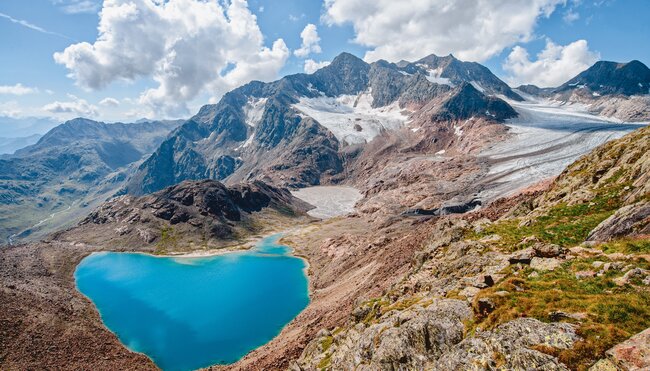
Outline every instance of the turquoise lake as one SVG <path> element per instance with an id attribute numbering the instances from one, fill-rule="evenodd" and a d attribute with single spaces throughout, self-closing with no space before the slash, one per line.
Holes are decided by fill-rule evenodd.
<path id="1" fill-rule="evenodd" d="M 95 304 L 105 325 L 131 350 L 146 354 L 163 370 L 190 370 L 215 364 L 227 364 L 237 361 L 250 351 L 266 343 L 279 333 L 284 326 L 303 310 L 309 302 L 307 277 L 304 272 L 306 262 L 291 255 L 288 247 L 277 244 L 278 235 L 263 240 L 252 250 L 198 258 L 157 257 L 145 254 L 104 252 L 92 254 L 81 261 L 76 270 L 75 277 L 78 289 Z"/>

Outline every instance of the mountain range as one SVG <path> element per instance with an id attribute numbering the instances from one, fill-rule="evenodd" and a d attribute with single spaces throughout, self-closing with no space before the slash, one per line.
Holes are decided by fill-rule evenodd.
<path id="1" fill-rule="evenodd" d="M 479 63 L 460 61 L 451 55 L 443 57 L 431 55 L 414 62 L 391 63 L 381 60 L 370 64 L 348 53 L 342 53 L 330 65 L 310 74 L 291 75 L 270 83 L 251 82 L 226 94 L 217 104 L 203 106 L 195 116 L 185 121 L 149 122 L 145 120 L 134 124 L 105 124 L 78 118 L 52 129 L 36 143 L 0 160 L 2 189 L 0 196 L 9 214 L 0 218 L 4 237 L 23 232 L 25 237 L 33 232 L 30 227 L 71 206 L 72 199 L 85 206 L 90 193 L 95 205 L 115 194 L 144 195 L 187 180 L 212 179 L 230 184 L 259 180 L 280 186 L 293 187 L 345 182 L 372 189 L 371 194 L 387 187 L 394 189 L 417 185 L 413 178 L 396 185 L 394 178 L 382 179 L 389 163 L 395 167 L 412 156 L 420 157 L 441 152 L 458 155 L 471 154 L 503 139 L 509 129 L 501 123 L 520 115 L 514 107 L 527 99 L 546 99 L 563 105 L 582 104 L 595 113 L 629 120 L 650 118 L 650 97 L 638 94 L 648 83 L 648 67 L 637 61 L 627 63 L 599 62 L 558 88 L 542 89 L 529 85 L 512 89 Z M 11 221 L 12 205 L 37 205 L 23 220 Z M 46 223 L 42 224 L 43 233 L 53 230 Z M 76 219 L 88 211 L 78 211 Z"/>
<path id="2" fill-rule="evenodd" d="M 187 179 L 209 178 L 234 182 L 260 179 L 291 187 L 321 184 L 338 177 L 360 154 L 349 149 L 387 132 L 418 128 L 439 121 L 456 121 L 474 118 L 500 122 L 517 114 L 503 99 L 486 94 L 500 93 L 518 100 L 522 99 L 486 68 L 475 63 L 460 62 L 452 56 L 440 58 L 433 55 L 402 67 L 382 61 L 369 64 L 350 54 L 343 53 L 329 65 L 311 75 L 302 74 L 292 75 L 271 83 L 252 82 L 226 94 L 218 104 L 205 106 L 171 135 L 150 158 L 142 164 L 127 187 L 128 193 L 139 194 L 152 192 Z M 408 116 L 418 116 L 418 120 L 407 124 Z"/>
<path id="3" fill-rule="evenodd" d="M 116 193 L 132 171 L 131 167 L 155 150 L 171 130 L 181 123 L 177 121 L 159 121 L 134 124 L 107 124 L 86 119 L 75 119 L 58 126 L 48 132 L 34 144 L 18 150 L 13 154 L 0 157 L 0 235 L 5 239 L 14 234 L 27 236 L 40 230 L 35 225 L 48 231 L 74 221 L 69 215 L 59 221 L 52 217 L 61 211 L 74 208 L 76 219 Z"/>
<path id="4" fill-rule="evenodd" d="M 528 85 L 512 89 L 482 65 L 433 55 L 414 61 L 368 63 L 346 52 L 313 74 L 294 74 L 269 83 L 254 81 L 226 93 L 217 104 L 204 105 L 190 120 L 106 124 L 81 118 L 56 126 L 34 144 L 0 157 L 0 234 L 9 244 L 0 250 L 0 369 L 158 369 L 150 357 L 128 350 L 105 325 L 95 306 L 76 289 L 74 272 L 79 262 L 91 253 L 113 251 L 201 257 L 249 248 L 252 241 L 272 233 L 282 233 L 281 243 L 293 247 L 293 254 L 308 261 L 309 305 L 271 340 L 224 369 L 242 370 L 437 369 L 625 370 L 650 368 L 650 309 L 648 305 L 650 209 L 650 110 L 648 68 L 640 62 L 599 62 L 556 89 Z M 333 217 L 322 221 L 309 212 L 325 208 Z M 298 197 L 312 190 L 311 205 Z M 341 200 L 342 187 L 353 196 Z"/>

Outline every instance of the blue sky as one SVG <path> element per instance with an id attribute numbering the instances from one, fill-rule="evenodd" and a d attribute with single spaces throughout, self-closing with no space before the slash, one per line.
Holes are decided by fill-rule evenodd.
<path id="1" fill-rule="evenodd" d="M 305 61 L 326 62 L 345 50 L 370 61 L 379 58 L 398 60 L 452 52 L 463 59 L 478 60 L 510 84 L 529 82 L 545 85 L 556 84 L 597 59 L 624 61 L 636 59 L 650 65 L 650 49 L 648 45 L 650 0 L 539 0 L 547 5 L 533 10 L 528 0 L 476 0 L 476 9 L 436 10 L 447 2 L 432 0 L 417 2 L 415 7 L 430 3 L 423 9 L 391 8 L 395 3 L 384 1 L 345 0 L 311 1 L 288 0 L 284 1 L 252 0 L 243 5 L 257 18 L 252 24 L 248 18 L 246 34 L 261 32 L 261 39 L 239 34 L 233 18 L 225 17 L 234 24 L 213 30 L 208 16 L 202 28 L 190 26 L 185 31 L 165 30 L 179 38 L 187 38 L 199 29 L 214 37 L 198 37 L 180 48 L 156 45 L 155 32 L 149 45 L 140 39 L 142 27 L 157 27 L 158 18 L 152 15 L 149 23 L 139 20 L 129 23 L 106 20 L 112 33 L 129 41 L 114 41 L 102 51 L 91 47 L 98 39 L 99 12 L 104 4 L 98 0 L 0 0 L 0 116 L 51 116 L 60 121 L 81 115 L 107 121 L 133 121 L 140 117 L 188 117 L 203 104 L 217 100 L 226 90 L 252 79 L 271 80 L 280 76 L 305 71 Z M 294 53 L 302 44 L 301 33 L 307 24 L 314 24 L 319 40 L 312 44 L 312 52 L 300 57 Z M 171 62 L 172 70 L 192 73 L 172 73 L 159 66 L 171 55 L 177 55 L 182 50 L 193 50 L 197 57 Z M 142 15 L 142 6 L 159 7 L 161 0 L 134 0 L 134 8 Z M 169 9 L 163 16 L 180 23 L 184 16 Z M 164 0 L 184 6 L 200 0 Z M 84 42 L 89 43 L 77 50 L 65 49 Z M 233 75 L 225 66 L 241 66 Z M 443 25 L 455 16 L 452 28 Z M 129 4 L 131 0 L 114 0 L 114 3 Z M 65 51 L 57 62 L 52 55 Z M 108 56 L 116 56 L 111 62 L 101 62 Z M 471 32 L 478 24 L 486 29 Z M 134 40 L 139 41 L 133 50 L 129 50 Z M 157 53 L 151 60 L 138 60 Z M 491 4 L 498 4 L 498 10 L 490 9 Z M 197 15 L 206 11 L 197 8 Z M 223 46 L 233 38 L 232 45 Z M 269 65 L 260 67 L 262 60 Z"/>

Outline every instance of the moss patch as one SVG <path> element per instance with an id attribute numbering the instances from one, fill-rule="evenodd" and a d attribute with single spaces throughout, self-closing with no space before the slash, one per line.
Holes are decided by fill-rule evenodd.
<path id="1" fill-rule="evenodd" d="M 551 353 L 572 369 L 585 370 L 605 353 L 607 349 L 650 326 L 650 290 L 644 286 L 617 286 L 612 279 L 623 275 L 623 271 L 610 270 L 601 276 L 579 279 L 575 278 L 575 272 L 592 269 L 592 259 L 577 259 L 565 263 L 554 271 L 542 272 L 536 277 L 527 277 L 533 271 L 528 268 L 520 272 L 519 276 L 512 275 L 494 287 L 481 291 L 475 301 L 475 307 L 479 298 L 489 297 L 496 305 L 496 309 L 486 317 L 479 318 L 476 325 L 486 329 L 493 328 L 510 320 L 520 317 L 532 317 L 546 322 L 550 321 L 549 314 L 554 311 L 585 314 L 581 320 L 567 319 L 567 321 L 577 323 L 578 333 L 583 339 L 571 350 L 544 349 L 547 353 Z M 627 263 L 647 269 L 649 265 L 647 261 L 639 259 Z M 507 291 L 508 295 L 496 295 L 496 291 Z"/>
<path id="2" fill-rule="evenodd" d="M 650 254 L 650 239 L 620 239 L 598 245 L 597 247 L 602 250 L 606 253 L 613 253 L 638 254 Z"/>

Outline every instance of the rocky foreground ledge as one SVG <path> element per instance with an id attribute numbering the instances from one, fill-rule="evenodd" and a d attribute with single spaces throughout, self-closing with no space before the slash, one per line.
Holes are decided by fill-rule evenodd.
<path id="1" fill-rule="evenodd" d="M 382 294 L 359 303 L 347 318 L 335 326 L 323 328 L 305 348 L 300 358 L 289 366 L 293 370 L 423 370 L 588 370 L 650 370 L 650 128 L 642 128 L 620 139 L 601 146 L 566 169 L 546 190 L 499 201 L 479 211 L 465 215 L 436 219 L 420 251 L 414 253 L 407 272 Z"/>

